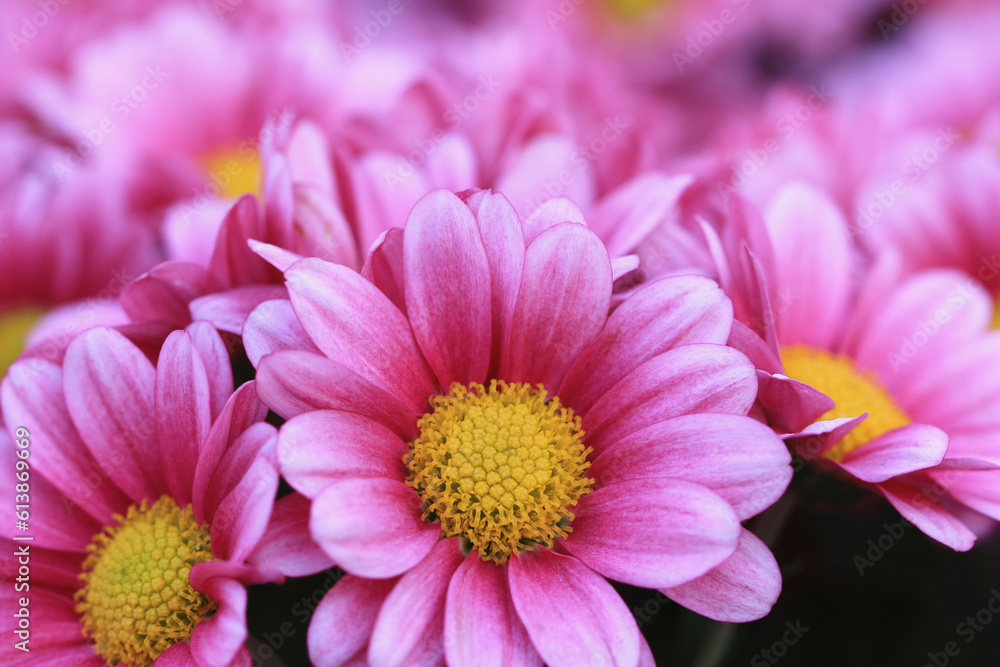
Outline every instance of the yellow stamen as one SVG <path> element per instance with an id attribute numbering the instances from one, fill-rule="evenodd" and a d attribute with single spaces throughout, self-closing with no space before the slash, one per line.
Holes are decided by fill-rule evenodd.
<path id="1" fill-rule="evenodd" d="M 76 594 L 76 611 L 81 614 L 85 635 L 95 643 L 95 650 L 111 665 L 149 666 L 169 647 L 182 640 L 189 639 L 196 624 L 217 607 L 206 596 L 193 590 L 189 582 L 189 572 L 196 563 L 212 560 L 209 532 L 195 521 L 190 506 L 181 509 L 171 497 L 163 496 L 149 508 L 144 500 L 139 507 L 130 506 L 126 517 L 115 515 L 118 525 L 107 527 L 93 538 L 80 578 L 85 584 Z"/>
<path id="2" fill-rule="evenodd" d="M 222 150 L 207 155 L 203 160 L 209 181 L 206 187 L 211 188 L 213 183 L 219 190 L 219 198 L 236 199 L 245 194 L 262 195 L 262 166 L 258 152 L 248 146 L 242 146 L 234 150 Z"/>
<path id="3" fill-rule="evenodd" d="M 782 347 L 781 355 L 786 375 L 805 383 L 826 394 L 835 402 L 835 407 L 820 417 L 821 420 L 858 416 L 867 412 L 869 416 L 838 443 L 823 455 L 835 461 L 887 432 L 911 423 L 910 419 L 899 406 L 874 372 L 857 367 L 849 357 L 804 345 Z"/>
<path id="4" fill-rule="evenodd" d="M 433 410 L 419 421 L 421 433 L 405 459 L 410 472 L 408 483 L 425 500 L 424 520 L 441 522 L 443 536 L 463 536 L 483 559 L 501 564 L 514 554 L 533 549 L 537 545 L 549 546 L 569 533 L 573 507 L 591 488 L 594 481 L 584 475 L 589 466 L 579 418 L 542 387 L 493 380 L 489 386 L 453 384 L 448 394 L 431 398 Z"/>
<path id="5" fill-rule="evenodd" d="M 27 334 L 43 313 L 42 309 L 33 307 L 14 310 L 0 315 L 0 377 L 5 376 L 9 367 L 18 357 L 24 349 Z"/>

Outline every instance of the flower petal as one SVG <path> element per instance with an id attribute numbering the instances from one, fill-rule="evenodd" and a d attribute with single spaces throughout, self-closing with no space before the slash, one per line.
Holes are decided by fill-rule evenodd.
<path id="1" fill-rule="evenodd" d="M 255 308 L 266 301 L 285 298 L 288 294 L 282 285 L 250 285 L 213 293 L 193 300 L 190 304 L 191 318 L 211 323 L 216 329 L 241 336 L 247 318 Z"/>
<path id="2" fill-rule="evenodd" d="M 372 247 L 361 271 L 361 275 L 375 285 L 401 312 L 406 313 L 405 287 L 403 257 L 403 229 L 394 227 L 381 234 Z"/>
<path id="3" fill-rule="evenodd" d="M 729 557 L 737 546 L 740 530 L 739 520 L 727 502 L 704 486 L 681 479 L 653 478 L 628 480 L 600 488 L 583 497 L 576 506 L 572 532 L 560 544 L 589 567 L 608 578 L 644 588 L 666 588 L 684 583 L 702 575 Z"/>
<path id="4" fill-rule="evenodd" d="M 888 480 L 876 486 L 900 513 L 904 517 L 930 537 L 958 551 L 967 551 L 972 547 L 976 539 L 976 535 L 941 502 L 946 496 L 946 490 L 923 473 L 918 472 Z"/>
<path id="5" fill-rule="evenodd" d="M 455 195 L 445 190 L 437 190 L 426 195 L 415 205 L 406 223 L 403 241 L 404 276 L 407 312 L 414 336 L 443 388 L 456 381 L 465 384 L 484 381 L 488 369 L 491 343 L 491 283 L 490 268 L 477 223 L 467 205 Z"/>
<path id="6" fill-rule="evenodd" d="M 323 597 L 310 620 L 307 638 L 310 662 L 318 667 L 338 667 L 361 663 L 366 655 L 370 637 L 383 602 L 396 583 L 396 579 L 375 580 L 346 575 Z"/>
<path id="7" fill-rule="evenodd" d="M 443 664 L 444 651 L 443 635 L 446 599 L 450 580 L 463 559 L 458 538 L 448 538 L 438 542 L 426 557 L 402 577 L 384 601 L 372 633 L 368 653 L 369 663 L 383 667 L 430 667 Z"/>
<path id="8" fill-rule="evenodd" d="M 444 630 L 445 650 L 449 664 L 473 667 L 541 667 L 542 663 L 513 605 L 509 588 L 507 564 L 499 566 L 485 561 L 474 551 L 462 563 L 452 578 L 448 588 Z"/>
<path id="9" fill-rule="evenodd" d="M 541 383 L 552 390 L 559 386 L 573 361 L 597 336 L 606 322 L 610 304 L 612 273 L 607 251 L 597 237 L 583 226 L 573 223 L 560 223 L 540 234 L 527 248 L 520 292 L 514 314 L 510 338 L 510 345 L 501 376 L 511 382 Z"/>
<path id="10" fill-rule="evenodd" d="M 309 531 L 310 505 L 309 499 L 299 493 L 292 493 L 277 500 L 274 505 L 270 520 L 264 534 L 247 560 L 249 564 L 276 570 L 289 577 L 301 577 L 316 574 L 334 566 L 333 562 L 311 538 Z"/>
<path id="11" fill-rule="evenodd" d="M 310 526 L 313 538 L 338 565 L 350 573 L 371 578 L 386 578 L 400 575 L 414 566 L 428 554 L 440 537 L 440 525 L 421 520 L 422 501 L 414 491 L 401 482 L 387 479 L 347 479 L 334 481 L 312 502 Z"/>
<path id="12" fill-rule="evenodd" d="M 771 505 L 783 494 L 791 479 L 790 455 L 784 443 L 766 426 L 748 417 L 720 414 L 695 414 L 681 416 L 652 425 L 631 434 L 609 446 L 595 460 L 587 473 L 602 486 L 615 484 L 630 479 L 642 480 L 665 477 L 682 479 L 703 485 L 731 504 L 741 521 L 754 516 Z"/>
<path id="13" fill-rule="evenodd" d="M 662 590 L 666 596 L 693 611 L 718 621 L 730 623 L 740 623 L 760 619 L 767 615 L 777 600 L 781 590 L 781 575 L 777 562 L 768 547 L 758 538 L 746 529 L 742 529 L 738 547 L 732 556 L 703 576 L 676 587 Z"/>
<path id="14" fill-rule="evenodd" d="M 805 428 L 828 411 L 835 407 L 835 402 L 826 395 L 810 386 L 797 380 L 780 375 L 773 375 L 758 368 L 757 375 L 759 389 L 757 399 L 767 415 L 768 423 L 781 432 L 797 432 Z"/>
<path id="15" fill-rule="evenodd" d="M 520 618 L 543 661 L 551 667 L 575 667 L 598 664 L 614 667 L 636 667 L 640 657 L 640 632 L 628 608 L 611 585 L 576 559 L 558 554 L 543 547 L 535 551 L 519 554 L 510 561 L 510 583 L 512 600 Z"/>
<path id="16" fill-rule="evenodd" d="M 845 470 L 862 481 L 873 483 L 883 482 L 897 476 L 938 465 L 943 459 L 948 448 L 948 435 L 936 427 L 924 424 L 912 424 L 907 426 L 895 429 L 878 437 L 844 456 L 839 465 Z"/>
<path id="17" fill-rule="evenodd" d="M 695 344 L 672 349 L 649 360 L 624 377 L 602 396 L 584 416 L 582 423 L 588 445 L 593 447 L 595 457 L 615 441 L 646 426 L 689 413 L 707 412 L 746 415 L 756 398 L 757 382 L 755 369 L 746 357 L 731 348 L 719 345 Z"/>
<path id="18" fill-rule="evenodd" d="M 285 299 L 262 302 L 249 316 L 243 328 L 243 342 L 249 360 L 255 369 L 260 367 L 261 360 L 265 355 L 282 350 L 299 350 L 319 353 L 319 349 L 315 346 L 296 316 L 290 301 Z"/>
<path id="19" fill-rule="evenodd" d="M 213 577 L 204 582 L 203 591 L 219 607 L 212 616 L 199 622 L 192 632 L 190 643 L 192 654 L 199 665 L 227 665 L 235 659 L 237 654 L 243 647 L 248 635 L 246 621 L 247 591 L 240 582 L 223 577 Z"/>
<path id="20" fill-rule="evenodd" d="M 732 304 L 715 282 L 698 276 L 683 276 L 656 281 L 638 291 L 615 310 L 594 342 L 574 361 L 558 392 L 561 400 L 580 414 L 584 413 L 620 379 L 648 360 L 672 348 L 691 343 L 726 343 L 733 321 Z"/>

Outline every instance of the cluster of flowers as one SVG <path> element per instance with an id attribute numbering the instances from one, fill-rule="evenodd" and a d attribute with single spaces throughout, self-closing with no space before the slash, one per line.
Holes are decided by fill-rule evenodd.
<path id="1" fill-rule="evenodd" d="M 1000 263 L 1000 88 L 992 70 L 1000 59 L 1000 9 L 985 2 L 897 3 L 849 0 L 817 7 L 787 0 L 423 3 L 232 0 L 135 2 L 5 1 L 0 104 L 0 332 L 7 358 L 0 393 L 0 490 L 7 508 L 30 503 L 31 593 L 0 589 L 5 610 L 30 594 L 30 650 L 4 640 L 3 665 L 248 666 L 247 587 L 339 568 L 345 573 L 319 603 L 307 630 L 310 660 L 318 666 L 654 665 L 653 654 L 611 581 L 652 589 L 710 619 L 741 623 L 766 616 L 781 592 L 781 571 L 767 544 L 743 525 L 784 497 L 796 469 L 807 468 L 880 494 L 928 537 L 966 551 L 1000 514 Z M 17 572 L 17 527 L 4 520 L 2 574 Z M 5 611 L 0 625 L 9 636 L 19 621 Z M 30 458 L 14 443 L 31 433 Z"/>

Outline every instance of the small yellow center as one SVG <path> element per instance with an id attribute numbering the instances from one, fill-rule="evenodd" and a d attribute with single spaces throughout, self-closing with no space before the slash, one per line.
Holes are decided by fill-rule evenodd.
<path id="1" fill-rule="evenodd" d="M 94 642 L 96 651 L 111 665 L 149 666 L 172 644 L 189 638 L 195 626 L 206 615 L 215 610 L 215 604 L 204 595 L 193 590 L 189 582 L 189 572 L 196 563 L 212 560 L 209 533 L 194 520 L 190 506 L 180 509 L 172 498 L 165 495 L 148 508 L 145 500 L 139 507 L 131 506 L 126 517 L 115 515 L 118 525 L 107 527 L 93 539 L 80 576 L 85 585 L 76 594 L 76 610 L 82 617 L 84 635 Z"/>
<path id="2" fill-rule="evenodd" d="M 910 419 L 898 405 L 873 371 L 858 368 L 849 357 L 802 345 L 782 347 L 781 356 L 786 375 L 809 385 L 829 396 L 835 403 L 835 407 L 819 418 L 823 420 L 858 416 L 867 412 L 870 416 L 823 455 L 835 461 L 887 432 L 911 423 Z"/>
<path id="3" fill-rule="evenodd" d="M 620 19 L 628 21 L 638 20 L 646 17 L 656 11 L 671 3 L 661 0 L 605 0 L 605 3 L 611 15 Z"/>
<path id="4" fill-rule="evenodd" d="M 213 183 L 219 190 L 219 198 L 236 199 L 245 194 L 262 195 L 262 176 L 263 169 L 258 152 L 250 146 L 242 146 L 236 149 L 217 151 L 204 157 L 202 162 L 205 167 L 208 180 L 207 188 L 211 188 Z"/>
<path id="5" fill-rule="evenodd" d="M 432 411 L 419 421 L 420 435 L 412 444 L 406 460 L 410 473 L 408 483 L 425 500 L 424 520 L 441 522 L 444 537 L 460 536 L 486 560 L 504 564 L 512 555 L 542 545 L 547 547 L 568 534 L 574 516 L 570 509 L 592 488 L 593 480 L 584 475 L 589 466 L 579 418 L 542 387 L 493 380 L 489 386 L 453 384 L 448 394 L 431 398 Z"/>
<path id="6" fill-rule="evenodd" d="M 5 376 L 9 367 L 18 357 L 25 347 L 25 340 L 31 328 L 38 320 L 44 312 L 41 308 L 23 308 L 0 314 L 0 377 Z"/>

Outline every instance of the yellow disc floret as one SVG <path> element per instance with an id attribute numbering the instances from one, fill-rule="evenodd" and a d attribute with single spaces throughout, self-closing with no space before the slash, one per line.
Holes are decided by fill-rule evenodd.
<path id="1" fill-rule="evenodd" d="M 189 572 L 196 563 L 212 560 L 209 533 L 194 520 L 190 505 L 182 510 L 171 497 L 164 496 L 149 507 L 144 500 L 140 506 L 130 506 L 126 517 L 115 515 L 118 525 L 108 527 L 93 538 L 80 577 L 85 585 L 76 594 L 76 611 L 81 614 L 85 637 L 95 642 L 95 650 L 111 665 L 149 666 L 172 644 L 189 638 L 194 628 L 203 617 L 215 609 L 215 605 L 204 595 L 193 590 L 189 582 Z"/>
<path id="2" fill-rule="evenodd" d="M 781 355 L 786 375 L 809 385 L 829 396 L 836 406 L 819 418 L 823 420 L 858 416 L 865 413 L 870 413 L 867 418 L 824 454 L 827 458 L 837 460 L 889 431 L 910 424 L 911 420 L 899 406 L 874 372 L 858 368 L 849 357 L 802 345 L 781 348 Z"/>
<path id="3" fill-rule="evenodd" d="M 556 397 L 548 398 L 545 388 L 493 380 L 489 386 L 453 384 L 448 394 L 431 398 L 432 411 L 419 421 L 420 435 L 412 444 L 406 462 L 410 472 L 408 483 L 425 500 L 424 520 L 441 522 L 443 535 L 464 537 L 483 559 L 503 564 L 511 555 L 540 546 L 551 546 L 555 539 L 567 536 L 574 515 L 570 510 L 591 488 L 594 481 L 584 475 L 589 466 L 579 418 Z"/>

